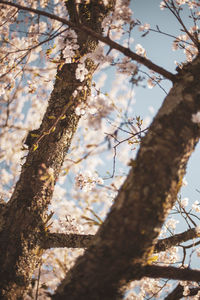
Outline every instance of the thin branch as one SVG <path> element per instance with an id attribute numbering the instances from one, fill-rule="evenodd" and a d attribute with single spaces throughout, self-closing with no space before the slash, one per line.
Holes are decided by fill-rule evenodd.
<path id="1" fill-rule="evenodd" d="M 177 19 L 179 23 L 182 27 L 184 31 L 189 37 L 196 47 L 197 47 L 197 48 L 199 52 L 200 47 L 199 43 L 192 34 L 188 31 L 183 22 L 178 11 L 177 10 L 172 0 L 171 2 L 171 6 L 172 4 L 173 10 L 166 1 L 167 0 L 164 0 L 165 4 L 167 7 L 176 18 Z"/>
<path id="2" fill-rule="evenodd" d="M 180 38 L 168 33 L 161 31 L 157 25 L 156 28 L 157 26 L 157 30 L 152 28 L 149 28 L 148 31 L 162 34 L 163 35 L 173 38 L 179 42 L 182 43 L 180 42 L 187 44 L 191 46 L 192 45 L 194 45 L 190 42 L 188 42 L 181 39 Z"/>
<path id="3" fill-rule="evenodd" d="M 139 55 L 133 52 L 128 48 L 124 47 L 110 39 L 109 37 L 105 37 L 89 28 L 83 24 L 79 27 L 73 23 L 63 18 L 54 15 L 47 12 L 36 9 L 31 8 L 29 7 L 25 7 L 15 3 L 13 3 L 6 1 L 0 0 L 0 4 L 3 4 L 15 7 L 19 9 L 27 11 L 48 17 L 48 18 L 56 20 L 65 24 L 74 29 L 78 31 L 82 31 L 87 33 L 91 36 L 108 45 L 113 49 L 115 49 L 122 53 L 126 56 L 143 65 L 168 79 L 173 82 L 177 81 L 176 80 L 176 75 L 155 64 L 151 61 L 146 58 Z"/>
<path id="4" fill-rule="evenodd" d="M 165 251 L 170 248 L 174 246 L 180 245 L 179 244 L 195 238 L 197 238 L 199 237 L 197 232 L 195 228 L 192 228 L 182 233 L 176 234 L 170 237 L 163 239 L 158 240 L 158 241 L 155 247 L 154 251 L 156 252 Z"/>
<path id="5" fill-rule="evenodd" d="M 63 247 L 72 248 L 87 248 L 90 244 L 94 236 L 92 235 L 75 234 L 55 233 L 45 233 L 45 235 L 41 238 L 40 245 L 43 249 L 56 248 L 65 248 Z"/>

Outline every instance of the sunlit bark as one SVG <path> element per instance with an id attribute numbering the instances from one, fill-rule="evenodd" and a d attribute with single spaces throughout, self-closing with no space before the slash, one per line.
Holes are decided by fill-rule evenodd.
<path id="1" fill-rule="evenodd" d="M 82 101 L 86 101 L 87 96 L 90 95 L 91 78 L 96 66 L 93 61 L 88 59 L 86 63 L 88 74 L 83 83 L 76 79 L 76 71 L 79 59 L 87 53 L 92 51 L 96 48 L 98 41 L 86 35 L 77 32 L 78 36 L 79 51 L 75 61 L 69 64 L 61 65 L 58 69 L 56 79 L 46 112 L 40 127 L 37 131 L 37 136 L 35 137 L 35 131 L 29 134 L 30 136 L 26 142 L 29 146 L 29 152 L 22 168 L 21 174 L 12 196 L 5 209 L 1 220 L 0 247 L 0 295 L 1 299 L 17 299 L 23 295 L 24 291 L 30 283 L 32 274 L 38 264 L 43 251 L 39 243 L 41 235 L 45 230 L 46 211 L 51 200 L 55 183 L 58 177 L 65 155 L 69 148 L 80 117 L 76 115 L 75 110 L 78 104 Z M 86 5 L 80 5 L 79 14 L 79 20 L 76 21 L 87 25 L 97 32 L 101 32 L 101 23 L 106 14 L 113 8 L 114 1 L 110 1 L 106 8 L 101 1 L 93 1 Z M 66 3 L 71 21 L 75 21 L 74 17 L 77 13 L 74 1 L 70 0 Z M 73 92 L 79 87 L 81 87 L 77 96 L 73 96 Z M 32 134 L 33 140 L 31 141 L 31 135 Z"/>
<path id="2" fill-rule="evenodd" d="M 198 124 L 192 122 L 192 115 L 200 111 L 199 83 L 200 57 L 198 57 L 175 77 L 177 81 L 170 91 L 157 115 L 153 121 L 147 134 L 143 139 L 135 163 L 122 187 L 106 220 L 99 230 L 92 244 L 83 256 L 78 259 L 75 266 L 59 286 L 53 299 L 79 299 L 80 294 L 88 299 L 118 299 L 118 288 L 127 281 L 126 274 L 131 265 L 133 271 L 131 280 L 140 279 L 144 274 L 141 267 L 147 263 L 149 255 L 153 252 L 157 237 L 170 209 L 174 204 L 184 176 L 188 160 L 194 149 L 199 139 L 200 131 Z"/>

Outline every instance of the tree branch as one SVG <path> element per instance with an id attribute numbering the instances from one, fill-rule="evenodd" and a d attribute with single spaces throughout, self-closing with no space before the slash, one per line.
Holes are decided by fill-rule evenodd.
<path id="1" fill-rule="evenodd" d="M 186 269 L 182 269 L 174 267 L 166 266 L 168 267 L 163 266 L 153 265 L 149 266 L 144 267 L 144 276 L 154 278 L 166 278 L 174 280 L 192 281 L 199 282 L 200 282 L 200 271 L 198 270 Z"/>
<path id="2" fill-rule="evenodd" d="M 179 283 L 174 289 L 174 290 L 170 292 L 164 300 L 177 300 L 182 298 L 183 297 L 184 287 Z M 199 293 L 200 288 L 196 287 L 197 288 L 189 288 L 189 295 L 187 296 L 193 296 L 197 295 L 198 291 Z"/>
<path id="3" fill-rule="evenodd" d="M 0 4 L 3 4 L 15 7 L 19 9 L 24 10 L 35 13 L 36 14 L 45 16 L 51 19 L 56 20 L 66 25 L 67 25 L 77 31 L 84 32 L 95 38 L 100 41 L 108 45 L 113 49 L 115 49 L 122 53 L 126 56 L 143 65 L 168 79 L 173 82 L 177 81 L 176 80 L 176 75 L 159 66 L 148 59 L 137 54 L 133 52 L 128 48 L 124 47 L 110 39 L 109 37 L 105 37 L 100 34 L 101 33 L 96 32 L 87 26 L 81 24 L 81 26 L 77 26 L 77 25 L 67 20 L 41 10 L 35 9 L 29 7 L 25 7 L 15 3 L 13 3 L 6 1 L 0 0 Z"/>
<path id="4" fill-rule="evenodd" d="M 40 244 L 41 248 L 46 249 L 59 247 L 59 248 L 63 247 L 72 248 L 87 248 L 91 242 L 94 237 L 93 235 L 70 234 L 58 233 L 47 233 L 43 236 L 42 236 Z"/>
<path id="5" fill-rule="evenodd" d="M 69 234 L 61 233 L 46 233 L 45 236 L 42 236 L 40 244 L 42 249 L 46 249 L 59 247 L 59 248 L 63 247 L 72 248 L 88 248 L 91 242 L 94 238 L 94 235 Z M 154 253 L 159 253 L 157 252 L 165 251 L 171 247 L 179 245 L 179 244 L 195 238 L 199 238 L 199 236 L 195 228 L 186 231 L 182 233 L 176 234 L 170 237 L 163 239 L 158 240 L 156 244 L 154 249 Z"/>
<path id="6" fill-rule="evenodd" d="M 197 232 L 195 228 L 193 228 L 178 234 L 176 234 L 170 237 L 163 239 L 158 240 L 154 249 L 155 252 L 159 252 L 164 251 L 174 246 L 180 245 L 179 244 L 195 238 L 199 238 L 199 234 Z"/>

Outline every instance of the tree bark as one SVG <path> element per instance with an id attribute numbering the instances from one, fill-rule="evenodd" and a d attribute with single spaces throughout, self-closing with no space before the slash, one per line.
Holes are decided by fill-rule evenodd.
<path id="1" fill-rule="evenodd" d="M 167 238 L 161 239 L 159 239 L 155 246 L 154 251 L 154 252 L 158 252 L 165 251 L 170 248 L 174 246 L 177 246 L 183 243 L 192 239 L 199 238 L 199 234 L 197 232 L 195 228 L 191 228 L 193 229 L 188 229 L 187 231 L 177 234 L 175 234 Z"/>
<path id="2" fill-rule="evenodd" d="M 75 113 L 75 108 L 81 101 L 85 101 L 90 92 L 92 75 L 95 69 L 95 65 L 93 61 L 88 59 L 86 65 L 88 72 L 87 78 L 82 82 L 76 79 L 76 72 L 79 58 L 89 52 L 94 51 L 99 41 L 77 31 L 79 50 L 79 54 L 74 63 L 64 65 L 58 69 L 55 84 L 41 125 L 37 132 L 37 137 L 34 138 L 35 131 L 31 132 L 26 142 L 29 146 L 29 152 L 22 168 L 21 174 L 11 198 L 7 205 L 1 210 L 0 247 L 0 299 L 21 299 L 30 283 L 33 272 L 37 266 L 43 252 L 39 243 L 41 235 L 45 229 L 46 212 L 52 197 L 54 186 L 59 174 L 66 153 L 69 149 L 72 137 L 77 127 L 79 117 Z M 70 19 L 79 25 L 84 24 L 91 27 L 95 31 L 101 33 L 101 23 L 103 19 L 112 9 L 114 5 L 114 1 L 109 1 L 106 7 L 101 1 L 90 1 L 90 3 L 80 4 L 78 18 L 74 17 L 78 15 L 73 0 L 68 0 L 66 4 L 69 14 Z M 75 98 L 72 93 L 79 87 L 82 87 Z"/>
<path id="3" fill-rule="evenodd" d="M 176 80 L 157 115 L 153 121 L 147 134 L 143 139 L 136 160 L 136 166 L 131 169 L 115 200 L 106 220 L 100 228 L 89 248 L 82 257 L 78 259 L 75 265 L 63 281 L 52 298 L 55 300 L 60 299 L 110 299 L 121 299 L 122 295 L 118 291 L 119 287 L 127 282 L 126 272 L 131 265 L 133 270 L 131 281 L 140 279 L 144 274 L 142 270 L 152 252 L 161 228 L 169 212 L 176 200 L 177 194 L 181 186 L 187 163 L 199 139 L 200 133 L 200 128 L 198 124 L 192 122 L 192 115 L 197 113 L 200 109 L 200 90 L 199 86 L 200 66 L 200 56 L 176 75 Z"/>

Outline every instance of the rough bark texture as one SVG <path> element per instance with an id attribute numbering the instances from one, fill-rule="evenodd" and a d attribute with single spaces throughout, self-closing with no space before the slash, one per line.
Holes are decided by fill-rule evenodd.
<path id="1" fill-rule="evenodd" d="M 185 67 L 176 77 L 176 81 L 151 125 L 147 134 L 143 139 L 136 160 L 136 166 L 132 168 L 117 197 L 106 220 L 97 233 L 90 247 L 83 256 L 78 259 L 74 267 L 58 288 L 52 299 L 92 299 L 114 299 L 121 298 L 117 291 L 120 285 L 124 284 L 128 268 L 132 266 L 133 271 L 131 280 L 139 279 L 144 275 L 141 266 L 145 265 L 148 257 L 152 252 L 161 227 L 174 203 L 186 170 L 186 164 L 199 139 L 200 133 L 200 126 L 192 122 L 192 115 L 200 111 L 200 90 L 199 86 L 200 66 L 200 57 L 197 57 L 193 62 Z"/>
<path id="2" fill-rule="evenodd" d="M 193 229 L 188 229 L 188 230 L 182 233 L 176 234 L 167 238 L 158 240 L 158 241 L 155 246 L 154 251 L 154 252 L 158 252 L 165 251 L 170 248 L 174 246 L 180 245 L 180 244 L 192 239 L 198 238 L 199 236 L 195 228 L 191 228 Z"/>
<path id="3" fill-rule="evenodd" d="M 75 63 L 65 64 L 57 73 L 53 91 L 50 98 L 47 110 L 44 116 L 41 126 L 37 131 L 38 137 L 31 141 L 31 134 L 26 142 L 30 148 L 26 161 L 22 167 L 21 175 L 17 183 L 13 194 L 7 205 L 2 211 L 1 215 L 0 250 L 0 299 L 21 299 L 27 287 L 29 286 L 32 274 L 38 264 L 42 251 L 39 243 L 41 235 L 44 231 L 47 207 L 51 200 L 54 186 L 59 174 L 65 155 L 69 148 L 72 138 L 77 126 L 79 118 L 75 113 L 75 108 L 80 101 L 85 101 L 90 92 L 91 78 L 96 66 L 91 60 L 87 60 L 88 77 L 82 83 L 76 79 L 75 73 L 78 63 L 78 59 L 85 54 L 94 50 L 97 45 L 98 41 L 87 36 L 77 32 L 78 36 L 79 49 L 79 53 Z M 101 1 L 90 1 L 90 4 L 80 4 L 79 9 L 77 22 L 89 26 L 97 32 L 101 32 L 101 23 L 106 14 L 113 8 L 114 1 L 110 1 L 106 8 Z M 73 22 L 77 13 L 74 1 L 68 0 L 66 3 L 70 18 Z M 73 98 L 72 94 L 77 88 L 82 86 L 77 97 Z M 51 119 L 53 115 L 56 119 Z"/>
<path id="4" fill-rule="evenodd" d="M 42 249 L 46 249 L 58 247 L 59 248 L 65 248 L 63 247 L 72 248 L 87 248 L 90 244 L 94 236 L 89 234 L 89 235 L 74 234 L 54 233 L 49 233 L 51 232 L 48 233 L 41 237 L 41 240 L 40 245 Z"/>

